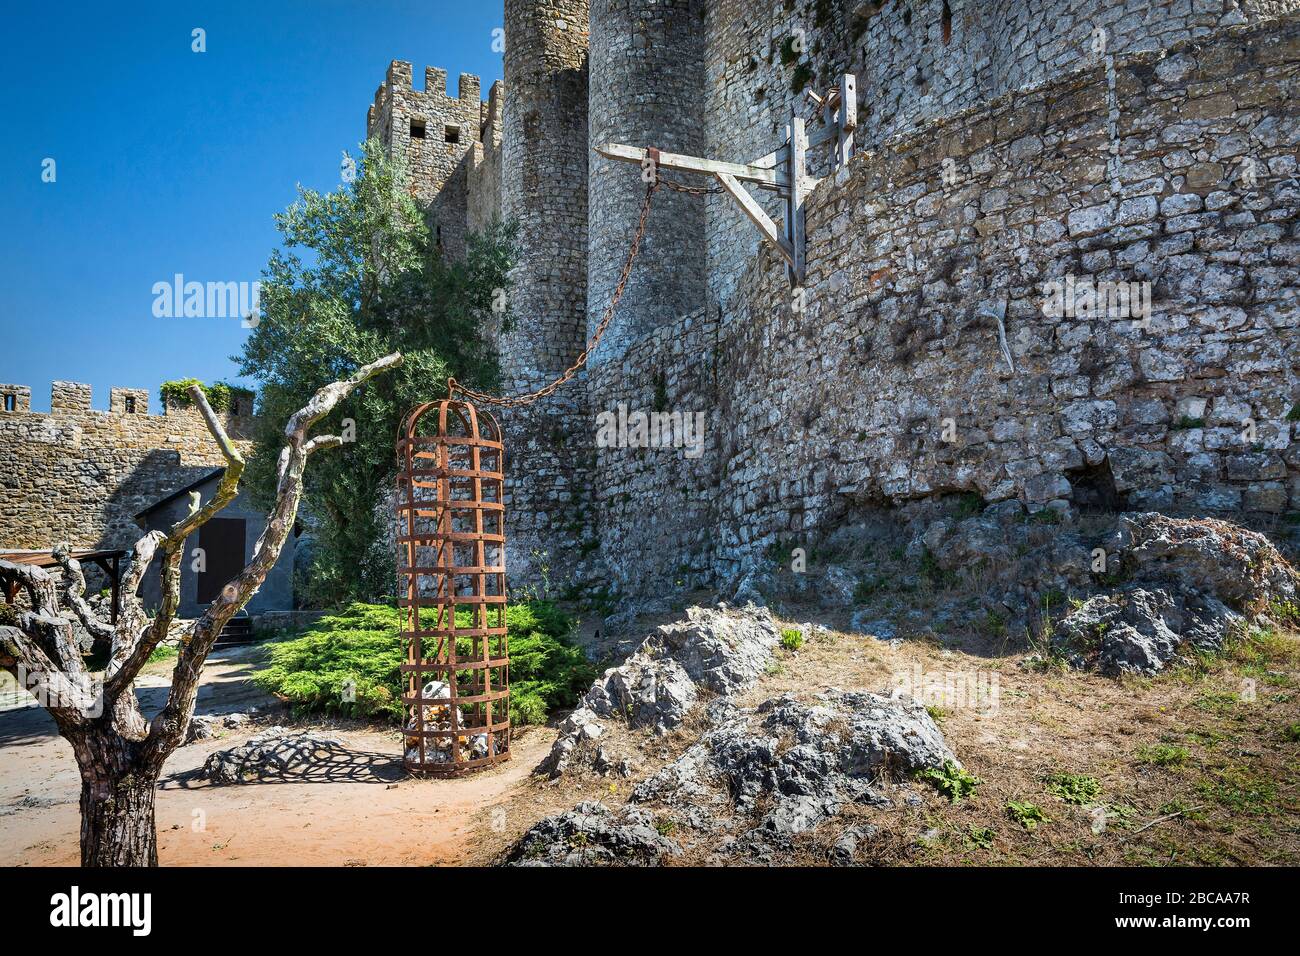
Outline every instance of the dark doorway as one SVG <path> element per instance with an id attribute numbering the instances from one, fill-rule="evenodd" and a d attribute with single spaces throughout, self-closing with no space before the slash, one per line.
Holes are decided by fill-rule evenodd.
<path id="1" fill-rule="evenodd" d="M 206 569 L 198 574 L 196 599 L 199 604 L 209 603 L 219 595 L 222 588 L 242 570 L 244 563 L 246 532 L 246 519 L 221 518 L 216 516 L 200 527 L 199 546 L 203 552 Z"/>

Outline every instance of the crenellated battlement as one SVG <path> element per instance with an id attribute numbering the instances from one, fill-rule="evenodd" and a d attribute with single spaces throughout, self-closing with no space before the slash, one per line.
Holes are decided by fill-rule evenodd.
<path id="1" fill-rule="evenodd" d="M 181 418 L 202 422 L 198 409 L 186 401 L 163 399 L 160 415 L 150 415 L 150 392 L 146 389 L 111 386 L 108 410 L 92 408 L 92 385 L 56 379 L 51 385 L 50 412 L 34 412 L 31 408 L 31 388 L 24 385 L 0 383 L 0 416 L 9 415 L 64 418 L 82 416 L 117 417 L 134 420 L 149 419 L 157 421 Z M 231 399 L 231 406 L 216 413 L 228 422 L 252 422 L 254 406 L 250 393 L 239 393 Z"/>
<path id="2" fill-rule="evenodd" d="M 5 461 L 9 488 L 0 508 L 0 549 L 41 549 L 63 539 L 88 548 L 130 547 L 140 532 L 134 516 L 153 502 L 221 466 L 225 461 L 198 409 L 178 398 L 163 401 L 160 414 L 150 414 L 150 391 L 137 388 L 111 387 L 108 410 L 92 408 L 92 387 L 84 382 L 56 381 L 51 384 L 51 411 L 32 412 L 29 386 L 0 383 L 0 461 Z M 249 452 L 255 421 L 251 396 L 243 392 L 232 400 L 233 406 L 216 412 L 227 433 L 242 451 Z"/>

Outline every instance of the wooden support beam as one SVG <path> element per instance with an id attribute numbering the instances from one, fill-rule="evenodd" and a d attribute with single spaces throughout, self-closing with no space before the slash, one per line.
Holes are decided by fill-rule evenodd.
<path id="1" fill-rule="evenodd" d="M 753 165 L 724 162 L 686 155 L 661 152 L 658 157 L 658 164 L 666 169 L 712 175 L 726 173 L 741 181 L 753 182 L 761 188 L 778 190 L 789 185 L 789 180 L 784 170 Z M 595 148 L 598 153 L 607 158 L 641 164 L 648 151 L 639 147 L 609 143 Z"/>
<path id="2" fill-rule="evenodd" d="M 787 131 L 790 147 L 790 160 L 788 170 L 791 185 L 786 204 L 786 236 L 793 250 L 793 261 L 787 269 L 792 286 L 802 286 L 805 273 L 805 202 L 808 189 L 806 177 L 806 157 L 808 145 L 804 119 L 793 113 Z"/>
<path id="3" fill-rule="evenodd" d="M 836 118 L 837 142 L 835 165 L 839 168 L 848 164 L 852 154 L 854 131 L 857 125 L 856 80 L 852 74 L 844 74 L 840 77 L 838 114 Z"/>
<path id="4" fill-rule="evenodd" d="M 769 243 L 776 248 L 790 267 L 795 264 L 794 252 L 788 240 L 780 234 L 776 225 L 757 202 L 735 177 L 727 173 L 718 172 L 715 176 L 731 196 L 736 199 L 747 216 Z"/>

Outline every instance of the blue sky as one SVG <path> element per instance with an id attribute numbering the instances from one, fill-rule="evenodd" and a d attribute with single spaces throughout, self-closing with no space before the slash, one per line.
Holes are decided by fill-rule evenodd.
<path id="1" fill-rule="evenodd" d="M 501 74 L 501 55 L 492 51 L 493 30 L 501 25 L 501 3 L 379 0 L 224 0 L 220 2 L 72 3 L 7 0 L 0 40 L 0 104 L 7 134 L 0 156 L 0 229 L 5 247 L 0 269 L 4 316 L 0 350 L 0 381 L 31 386 L 34 410 L 48 410 L 50 381 L 60 379 L 92 383 L 95 408 L 107 408 L 109 386 L 148 388 L 156 411 L 158 384 L 169 379 L 236 380 L 232 356 L 248 333 L 237 319 L 154 317 L 152 286 L 181 272 L 188 281 L 256 281 L 277 238 L 271 216 L 293 201 L 296 183 L 323 190 L 338 186 L 342 153 L 363 139 L 366 110 L 392 58 L 412 61 L 418 87 L 426 64 L 446 68 L 453 94 L 459 72 L 479 74 L 484 92 Z M 206 53 L 191 51 L 193 28 L 206 30 Z M 42 182 L 44 159 L 55 159 L 56 182 Z"/>

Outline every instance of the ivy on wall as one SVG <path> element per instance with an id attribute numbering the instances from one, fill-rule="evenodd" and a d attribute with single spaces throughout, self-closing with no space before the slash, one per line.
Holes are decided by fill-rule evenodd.
<path id="1" fill-rule="evenodd" d="M 165 408 L 168 404 L 185 405 L 192 404 L 188 389 L 197 384 L 202 389 L 211 407 L 217 411 L 227 411 L 237 402 L 241 414 L 251 413 L 252 407 L 253 391 L 224 382 L 217 382 L 207 386 L 195 377 L 164 382 L 160 388 L 160 397 Z"/>

